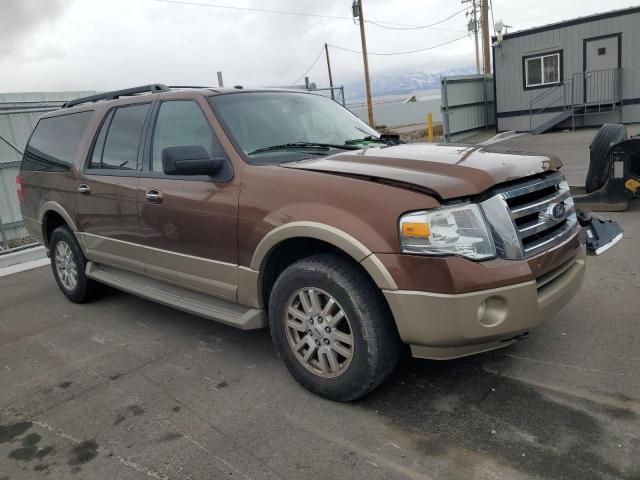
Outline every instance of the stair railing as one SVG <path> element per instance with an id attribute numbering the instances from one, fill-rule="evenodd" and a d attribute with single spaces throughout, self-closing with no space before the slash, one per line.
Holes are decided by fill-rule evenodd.
<path id="1" fill-rule="evenodd" d="M 568 110 L 573 108 L 573 80 L 567 80 L 562 83 L 550 87 L 541 94 L 530 100 L 529 104 L 530 132 L 534 131 L 534 116 L 539 115 L 549 108 L 561 106 L 563 110 Z"/>

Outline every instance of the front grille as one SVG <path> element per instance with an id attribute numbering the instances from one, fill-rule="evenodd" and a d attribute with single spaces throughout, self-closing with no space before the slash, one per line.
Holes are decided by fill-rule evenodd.
<path id="1" fill-rule="evenodd" d="M 505 258 L 518 259 L 530 257 L 555 246 L 570 238 L 577 230 L 577 220 L 575 208 L 568 184 L 560 173 L 554 172 L 548 174 L 532 178 L 496 191 L 496 195 L 482 204 L 492 229 L 498 252 Z M 504 225 L 504 218 L 499 218 L 503 208 L 512 225 Z"/>

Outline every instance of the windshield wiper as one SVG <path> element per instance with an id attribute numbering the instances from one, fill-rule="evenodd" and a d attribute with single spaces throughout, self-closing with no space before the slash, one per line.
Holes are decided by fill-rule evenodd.
<path id="1" fill-rule="evenodd" d="M 381 137 L 376 137 L 369 135 L 362 138 L 349 140 L 344 143 L 349 144 L 354 144 L 366 142 L 370 142 L 381 143 L 389 146 L 396 145 L 403 143 L 400 139 L 398 135 L 391 135 L 383 134 L 379 136 Z"/>
<path id="2" fill-rule="evenodd" d="M 312 142 L 297 142 L 293 143 L 289 143 L 260 148 L 248 153 L 248 155 L 265 152 L 283 150 L 294 150 L 298 149 L 311 150 L 318 150 L 327 151 L 331 149 L 354 150 L 358 150 L 361 148 L 354 145 L 347 145 L 349 144 L 342 145 L 326 143 Z"/>

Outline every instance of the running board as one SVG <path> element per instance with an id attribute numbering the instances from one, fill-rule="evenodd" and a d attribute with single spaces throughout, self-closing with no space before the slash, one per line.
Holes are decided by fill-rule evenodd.
<path id="1" fill-rule="evenodd" d="M 87 277 L 112 287 L 164 305 L 170 306 L 179 310 L 245 330 L 261 329 L 267 326 L 265 310 L 252 308 L 173 285 L 135 273 L 88 262 L 85 271 Z"/>

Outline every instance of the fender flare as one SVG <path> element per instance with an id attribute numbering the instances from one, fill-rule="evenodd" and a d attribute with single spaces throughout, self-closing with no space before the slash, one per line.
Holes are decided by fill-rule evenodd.
<path id="1" fill-rule="evenodd" d="M 42 237 L 45 243 L 48 243 L 48 239 L 46 237 L 44 229 L 45 229 L 45 224 L 44 220 L 47 213 L 52 211 L 60 215 L 74 233 L 78 231 L 78 228 L 76 223 L 72 217 L 64 207 L 57 202 L 53 201 L 46 201 L 42 206 L 39 213 L 38 217 L 40 220 L 43 229 L 42 233 Z"/>
<path id="2" fill-rule="evenodd" d="M 317 222 L 297 221 L 282 225 L 272 230 L 260 241 L 253 254 L 249 269 L 257 274 L 262 270 L 265 261 L 273 249 L 283 241 L 294 238 L 311 238 L 323 241 L 330 244 L 343 251 L 356 261 L 360 263 L 380 289 L 389 290 L 397 290 L 398 288 L 394 280 L 386 268 L 373 252 L 368 249 L 364 244 L 349 234 L 330 225 Z M 256 298 L 260 298 L 260 286 L 259 283 L 256 287 Z M 259 275 L 255 275 L 256 280 Z"/>

